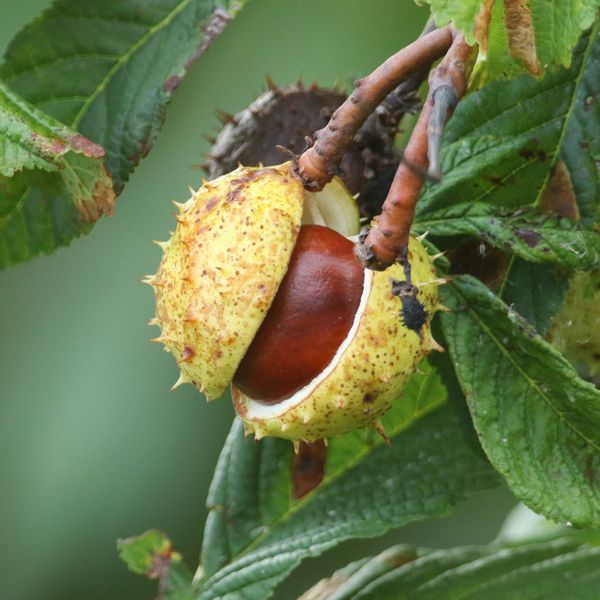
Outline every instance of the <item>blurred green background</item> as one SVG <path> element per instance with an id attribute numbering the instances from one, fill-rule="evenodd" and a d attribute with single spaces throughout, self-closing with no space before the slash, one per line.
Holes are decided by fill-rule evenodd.
<path id="1" fill-rule="evenodd" d="M 337 80 L 344 84 L 367 72 L 417 35 L 428 13 L 408 0 L 252 0 L 204 56 L 195 64 L 170 105 L 164 129 L 149 157 L 139 166 L 118 202 L 115 216 L 101 221 L 90 235 L 49 256 L 0 273 L 0 582 L 2 600 L 115 599 L 152 599 L 155 585 L 127 572 L 116 557 L 115 540 L 156 526 L 166 531 L 192 564 L 199 552 L 208 484 L 234 411 L 226 402 L 207 404 L 190 385 L 169 393 L 178 371 L 171 357 L 146 341 L 155 332 L 145 324 L 154 313 L 151 289 L 139 283 L 142 276 L 155 270 L 161 252 L 149 240 L 166 238 L 173 224 L 171 199 L 186 200 L 188 185 L 199 186 L 200 174 L 191 168 L 209 148 L 202 135 L 215 133 L 217 107 L 233 113 L 245 107 L 263 88 L 266 74 L 279 83 L 293 82 L 302 74 L 305 81 L 331 85 Z M 347 543 L 320 558 L 307 561 L 277 592 L 276 598 L 294 598 L 309 585 L 350 560 L 401 542 L 446 546 L 492 540 L 514 498 L 503 488 L 471 498 L 446 519 L 413 525 L 378 539 Z M 47 0 L 3 0 L 0 9 L 0 45 L 3 49 L 18 29 L 51 3 Z"/>

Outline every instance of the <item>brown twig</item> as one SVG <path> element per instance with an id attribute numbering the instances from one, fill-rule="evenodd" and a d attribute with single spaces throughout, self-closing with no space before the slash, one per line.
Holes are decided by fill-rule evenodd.
<path id="1" fill-rule="evenodd" d="M 342 156 L 358 130 L 368 117 L 390 92 L 399 85 L 402 80 L 444 54 L 452 42 L 452 33 L 449 27 L 437 29 L 420 38 L 388 59 L 367 77 L 357 81 L 354 91 L 348 98 L 332 115 L 328 125 L 315 133 L 313 145 L 298 158 L 297 171 L 306 188 L 313 191 L 322 189 L 333 177 L 337 172 Z"/>
<path id="2" fill-rule="evenodd" d="M 455 33 L 452 45 L 442 62 L 431 73 L 429 82 L 430 88 L 424 107 L 413 131 L 383 206 L 381 215 L 375 218 L 371 229 L 361 235 L 355 250 L 357 256 L 365 266 L 375 270 L 383 270 L 398 260 L 404 265 L 407 281 L 410 285 L 410 271 L 407 254 L 409 234 L 416 206 L 428 167 L 437 175 L 439 171 L 439 148 L 443 127 L 458 101 L 464 94 L 476 52 L 476 48 L 466 44 L 462 35 Z"/>
<path id="3" fill-rule="evenodd" d="M 339 177 L 348 179 L 348 172 L 359 173 L 358 165 L 352 163 L 356 148 L 361 148 L 361 156 L 364 166 L 362 173 L 364 180 L 358 199 L 361 215 L 371 220 L 375 215 L 380 213 L 382 204 L 391 184 L 401 158 L 395 144 L 397 131 L 405 114 L 414 114 L 420 112 L 423 102 L 420 92 L 421 85 L 427 80 L 432 63 L 426 63 L 406 78 L 390 93 L 384 99 L 367 119 L 355 136 L 340 164 Z M 435 29 L 433 18 L 431 17 L 419 37 L 423 37 Z"/>
<path id="4" fill-rule="evenodd" d="M 394 90 L 390 92 L 367 119 L 354 138 L 355 142 L 372 145 L 378 142 L 393 146 L 395 134 L 400 123 L 405 114 L 419 112 L 422 103 L 419 93 L 419 89 L 428 76 L 432 61 L 424 64 L 399 84 Z M 430 18 L 419 37 L 421 38 L 435 30 L 436 28 L 433 18 Z"/>

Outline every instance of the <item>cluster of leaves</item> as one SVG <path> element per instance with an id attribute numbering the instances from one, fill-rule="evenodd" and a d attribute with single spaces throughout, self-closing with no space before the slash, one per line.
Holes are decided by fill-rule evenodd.
<path id="1" fill-rule="evenodd" d="M 100 216 L 111 213 L 115 195 L 121 191 L 132 170 L 149 151 L 164 119 L 165 106 L 190 65 L 209 45 L 241 6 L 241 0 L 150 0 L 142 4 L 134 2 L 87 0 L 75 3 L 59 0 L 12 39 L 0 67 L 0 268 L 28 260 L 42 253 L 48 254 L 89 230 Z"/>
<path id="2" fill-rule="evenodd" d="M 596 597 L 600 576 L 597 566 L 600 555 L 600 548 L 569 538 L 560 538 L 549 542 L 528 544 L 521 547 L 508 547 L 498 544 L 481 547 L 461 547 L 449 550 L 434 550 L 402 546 L 392 547 L 377 556 L 350 564 L 302 596 L 301 600 L 482 600 L 525 598 L 533 600 L 560 600 L 574 597 L 591 600 Z"/>
<path id="3" fill-rule="evenodd" d="M 209 496 L 201 565 L 194 578 L 162 534 L 154 531 L 120 543 L 121 554 L 132 570 L 159 579 L 161 594 L 169 599 L 264 598 L 306 557 L 315 556 L 349 538 L 376 536 L 408 522 L 445 515 L 463 497 L 499 483 L 501 474 L 519 499 L 548 518 L 585 528 L 600 528 L 600 392 L 581 377 L 544 338 L 560 305 L 572 271 L 596 269 L 600 262 L 600 241 L 597 229 L 600 188 L 600 35 L 597 23 L 580 38 L 581 31 L 593 25 L 598 0 L 560 0 L 549 10 L 547 1 L 429 0 L 439 25 L 448 20 L 482 46 L 486 59 L 478 64 L 475 81 L 480 88 L 460 103 L 443 140 L 443 182 L 428 186 L 420 201 L 414 229 L 423 232 L 453 260 L 437 263 L 455 276 L 444 290 L 444 301 L 454 311 L 441 316 L 441 333 L 449 353 L 423 365 L 383 422 L 393 443 L 390 449 L 370 432 L 356 432 L 330 441 L 324 480 L 318 488 L 298 500 L 291 493 L 291 445 L 275 438 L 251 443 L 236 420 L 224 447 Z M 109 211 L 135 165 L 148 152 L 162 122 L 165 105 L 192 60 L 204 50 L 240 6 L 232 0 L 153 0 L 145 2 L 59 0 L 13 40 L 0 67 L 0 267 L 20 262 L 69 243 Z M 401 547 L 349 566 L 306 598 L 397 598 L 400 590 L 410 598 L 500 598 L 509 587 L 533 598 L 564 597 L 565 576 L 583 598 L 597 578 L 598 547 L 577 537 L 516 547 L 496 545 L 443 551 Z M 475 238 L 502 258 L 493 285 L 487 286 L 461 266 L 460 248 Z"/>
<path id="4" fill-rule="evenodd" d="M 420 201 L 414 228 L 448 251 L 475 237 L 501 252 L 505 266 L 493 291 L 473 276 L 457 274 L 444 290 L 444 301 L 454 311 L 441 316 L 442 333 L 450 356 L 436 359 L 415 376 L 384 423 L 392 438 L 391 450 L 363 431 L 331 440 L 322 485 L 299 501 L 291 498 L 291 448 L 281 440 L 265 440 L 257 445 L 244 439 L 241 424 L 235 423 L 218 465 L 211 492 L 200 570 L 185 586 L 192 598 L 265 598 L 304 557 L 316 555 L 350 537 L 373 536 L 411 521 L 443 515 L 464 496 L 494 485 L 500 472 L 516 495 L 541 514 L 568 525 L 589 528 L 600 527 L 599 439 L 600 391 L 580 378 L 573 368 L 543 337 L 559 307 L 572 270 L 591 270 L 600 263 L 600 237 L 594 228 L 598 218 L 600 116 L 596 100 L 600 91 L 600 37 L 596 28 L 580 39 L 569 68 L 554 69 L 538 80 L 526 74 L 509 82 L 492 82 L 462 101 L 448 128 L 443 153 L 443 181 L 427 187 Z M 353 565 L 305 596 L 309 598 L 406 598 L 507 597 L 508 591 L 540 598 L 565 598 L 565 590 L 593 598 L 590 568 L 599 564 L 598 547 L 575 540 L 560 539 L 520 548 L 495 546 L 438 551 L 402 547 Z M 564 190 L 555 184 L 558 175 L 568 180 Z M 481 455 L 471 423 L 490 462 Z M 448 263 L 440 267 L 460 271 L 460 265 Z M 462 409 L 465 396 L 471 415 Z"/>
<path id="5" fill-rule="evenodd" d="M 556 65 L 570 66 L 572 51 L 582 32 L 593 24 L 599 4 L 596 0 L 556 0 L 550 4 L 544 0 L 422 0 L 429 3 L 437 24 L 441 26 L 450 22 L 464 33 L 469 43 L 477 42 L 481 48 L 483 57 L 486 62 L 486 78 L 513 77 L 525 71 L 537 76 L 542 75 L 547 68 Z"/>

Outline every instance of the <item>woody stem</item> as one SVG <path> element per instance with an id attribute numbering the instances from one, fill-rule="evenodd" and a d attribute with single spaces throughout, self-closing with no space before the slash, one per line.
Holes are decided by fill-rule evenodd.
<path id="1" fill-rule="evenodd" d="M 444 126 L 459 100 L 464 94 L 477 49 L 467 44 L 461 34 L 455 34 L 451 47 L 442 62 L 431 73 L 429 80 L 430 87 L 426 102 L 408 143 L 383 206 L 381 215 L 375 218 L 371 228 L 366 235 L 362 235 L 355 249 L 356 255 L 366 267 L 376 270 L 383 270 L 398 260 L 404 265 L 410 282 L 407 252 L 409 235 L 415 212 L 416 205 L 428 170 L 431 177 L 440 178 L 439 149 Z"/>
<path id="2" fill-rule="evenodd" d="M 327 126 L 314 134 L 314 144 L 301 155 L 297 162 L 297 172 L 307 189 L 314 191 L 322 189 L 337 173 L 343 154 L 358 130 L 368 117 L 390 92 L 396 88 L 406 77 L 444 55 L 452 43 L 452 30 L 448 27 L 431 31 L 389 58 L 369 75 L 355 83 L 355 89 L 345 102 L 333 113 Z"/>

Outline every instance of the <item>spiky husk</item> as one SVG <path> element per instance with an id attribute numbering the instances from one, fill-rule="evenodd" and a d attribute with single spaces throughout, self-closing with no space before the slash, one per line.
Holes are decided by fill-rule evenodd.
<path id="1" fill-rule="evenodd" d="M 349 335 L 348 344 L 344 351 L 335 357 L 329 367 L 330 373 L 319 382 L 318 378 L 287 400 L 274 405 L 265 405 L 249 398 L 234 387 L 232 395 L 237 412 L 243 418 L 248 432 L 253 432 L 258 439 L 268 435 L 294 440 L 314 441 L 375 424 L 398 397 L 420 360 L 430 351 L 439 347 L 432 337 L 430 327 L 431 317 L 439 304 L 436 275 L 431 260 L 422 244 L 411 237 L 409 248 L 413 282 L 420 290 L 418 298 L 427 311 L 429 317 L 419 336 L 403 324 L 400 315 L 401 304 L 399 299 L 392 295 L 389 278 L 404 280 L 404 271 L 398 263 L 384 272 L 366 272 L 366 290 L 361 301 L 362 311 Z"/>
<path id="2" fill-rule="evenodd" d="M 165 247 L 163 258 L 156 275 L 148 280 L 156 292 L 156 322 L 162 329 L 158 338 L 174 356 L 181 370 L 180 383 L 192 382 L 210 399 L 218 398 L 225 391 L 271 304 L 287 268 L 301 223 L 304 192 L 302 185 L 290 172 L 290 162 L 277 167 L 261 168 L 242 167 L 212 182 L 205 183 L 180 209 L 176 231 Z"/>
<path id="3" fill-rule="evenodd" d="M 207 157 L 205 168 L 210 178 L 221 176 L 236 167 L 238 162 L 248 165 L 273 165 L 282 161 L 283 155 L 277 146 L 285 147 L 294 154 L 300 154 L 306 147 L 306 138 L 324 126 L 332 113 L 346 98 L 346 94 L 336 89 L 321 88 L 315 85 L 306 88 L 301 84 L 279 87 L 270 82 L 270 88 L 256 99 L 247 109 L 235 115 L 220 115 L 224 124 Z M 340 176 L 352 194 L 358 194 L 358 202 L 362 215 L 369 218 L 378 213 L 394 175 L 399 159 L 393 145 L 397 122 L 390 122 L 387 130 L 382 123 L 377 129 L 370 120 L 359 132 L 345 155 L 340 168 Z"/>
<path id="4" fill-rule="evenodd" d="M 292 174 L 290 162 L 279 166 L 255 168 L 242 167 L 203 186 L 184 204 L 179 205 L 176 231 L 168 242 L 161 243 L 164 253 L 159 270 L 147 280 L 155 288 L 157 312 L 152 324 L 159 325 L 162 331 L 158 338 L 174 356 L 182 372 L 178 383 L 193 383 L 211 400 L 224 392 L 268 311 L 287 269 L 301 222 L 310 222 L 307 208 L 311 208 L 329 224 L 334 221 L 345 236 L 356 232 L 357 214 L 350 195 L 341 182 L 335 181 L 318 196 L 305 192 L 300 181 Z M 328 367 L 303 390 L 297 393 L 293 407 L 287 400 L 272 406 L 250 401 L 234 389 L 233 394 L 236 409 L 257 438 L 270 435 L 298 440 L 314 441 L 365 426 L 372 426 L 382 432 L 377 420 L 399 395 L 418 362 L 432 349 L 439 348 L 431 336 L 430 320 L 438 304 L 437 281 L 431 259 L 420 241 L 411 238 L 409 250 L 413 282 L 420 290 L 417 297 L 427 312 L 427 321 L 418 334 L 404 325 L 401 318 L 402 301 L 391 293 L 390 278 L 404 280 L 404 270 L 397 264 L 384 273 L 365 271 L 365 289 L 355 321 L 346 340 Z"/>

